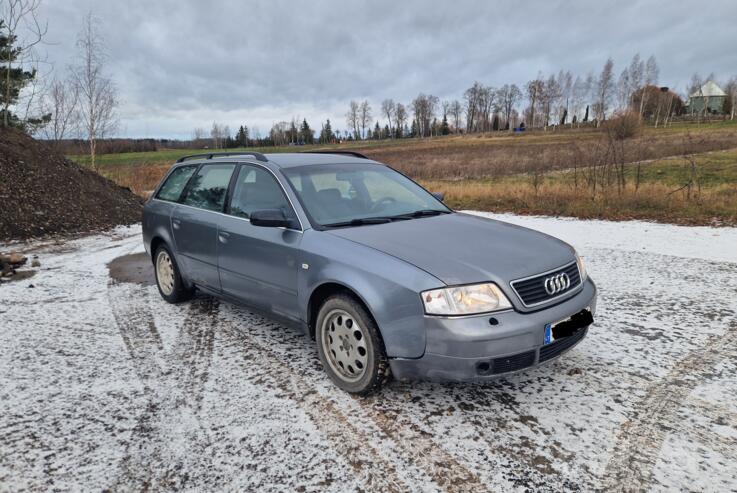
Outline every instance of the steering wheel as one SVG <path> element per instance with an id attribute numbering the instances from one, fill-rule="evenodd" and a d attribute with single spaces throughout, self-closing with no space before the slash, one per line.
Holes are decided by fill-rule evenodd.
<path id="1" fill-rule="evenodd" d="M 386 206 L 397 202 L 395 198 L 391 197 L 383 197 L 378 199 L 371 208 L 371 212 L 376 212 L 384 209 Z"/>

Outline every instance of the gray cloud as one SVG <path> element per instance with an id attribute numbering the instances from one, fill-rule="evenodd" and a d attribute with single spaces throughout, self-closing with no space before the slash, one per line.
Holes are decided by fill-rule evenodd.
<path id="1" fill-rule="evenodd" d="M 344 115 L 349 100 L 368 98 L 377 112 L 381 100 L 388 97 L 407 102 L 419 92 L 431 93 L 443 98 L 457 98 L 475 80 L 492 85 L 526 82 L 540 71 L 548 73 L 566 69 L 582 75 L 600 70 L 608 55 L 614 59 L 617 74 L 638 51 L 642 56 L 656 55 L 661 69 L 660 82 L 683 91 L 693 71 L 724 79 L 737 74 L 737 28 L 737 1 L 532 1 L 524 2 L 460 1 L 450 2 L 408 1 L 337 2 L 237 1 L 208 2 L 176 0 L 110 2 L 45 0 L 42 15 L 49 21 L 48 54 L 58 72 L 74 60 L 76 33 L 89 9 L 101 20 L 110 57 L 109 70 L 121 92 L 121 135 L 188 138 L 194 126 L 209 128 L 214 119 L 235 126 L 244 123 L 258 126 L 264 134 L 274 121 L 306 116 L 314 128 L 329 117 L 339 129 L 345 126 Z"/>

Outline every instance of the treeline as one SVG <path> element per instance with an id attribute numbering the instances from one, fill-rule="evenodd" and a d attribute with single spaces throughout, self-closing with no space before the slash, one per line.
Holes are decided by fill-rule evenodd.
<path id="1" fill-rule="evenodd" d="M 513 83 L 495 87 L 476 81 L 457 99 L 441 100 L 436 95 L 422 93 L 407 103 L 386 99 L 375 109 L 368 100 L 350 102 L 345 117 L 346 131 L 333 130 L 330 120 L 322 124 L 319 132 L 315 132 L 304 119 L 294 119 L 273 124 L 268 136 L 244 140 L 238 137 L 215 138 L 211 135 L 210 143 L 215 146 L 236 147 L 244 145 L 301 145 L 315 142 L 326 143 L 342 141 L 412 138 L 465 133 L 469 134 L 496 131 L 522 131 L 529 128 L 599 126 L 614 115 L 635 113 L 640 120 L 657 126 L 668 125 L 673 118 L 685 114 L 688 95 L 699 91 L 703 83 L 714 79 L 714 75 L 704 78 L 694 74 L 685 93 L 680 93 L 673 88 L 659 85 L 659 67 L 655 56 L 643 60 L 638 53 L 617 75 L 613 60 L 609 58 L 599 72 L 582 75 L 563 70 L 546 76 L 541 72 L 534 78 L 519 86 Z M 723 113 L 733 116 L 737 96 L 737 76 L 724 85 L 727 93 Z"/>
<path id="2" fill-rule="evenodd" d="M 195 128 L 189 146 L 197 148 L 210 148 L 221 149 L 245 147 L 261 147 L 291 145 L 304 145 L 318 143 L 333 143 L 339 139 L 339 133 L 334 133 L 329 119 L 322 125 L 319 134 L 315 138 L 315 131 L 309 124 L 306 119 L 293 118 L 290 122 L 282 121 L 274 124 L 267 135 L 262 137 L 258 127 L 250 128 L 246 124 L 239 126 L 238 130 L 233 135 L 229 126 L 214 122 L 208 136 L 203 128 Z"/>
<path id="3" fill-rule="evenodd" d="M 346 117 L 349 139 L 370 139 L 437 136 L 455 133 L 472 133 L 566 125 L 599 124 L 615 112 L 631 110 L 646 118 L 658 117 L 665 121 L 671 115 L 681 113 L 683 106 L 683 99 L 671 89 L 658 86 L 659 69 L 655 58 L 651 56 L 646 61 L 635 55 L 630 64 L 616 78 L 612 59 L 608 59 L 598 75 L 575 76 L 568 70 L 546 76 L 541 73 L 520 87 L 515 83 L 496 87 L 477 82 L 464 91 L 462 98 L 441 101 L 437 96 L 422 93 L 406 104 L 389 99 L 383 100 L 375 124 L 371 104 L 366 100 L 360 103 L 351 100 Z"/>

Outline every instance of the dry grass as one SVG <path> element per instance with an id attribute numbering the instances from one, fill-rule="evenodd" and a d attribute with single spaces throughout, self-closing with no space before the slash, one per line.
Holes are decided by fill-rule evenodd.
<path id="1" fill-rule="evenodd" d="M 150 194 L 170 168 L 171 164 L 160 164 L 141 165 L 135 166 L 107 168 L 102 170 L 102 174 L 122 186 L 128 187 L 133 192 L 145 198 Z"/>
<path id="2" fill-rule="evenodd" d="M 559 180 L 544 182 L 536 188 L 528 181 L 515 178 L 495 181 L 422 181 L 423 185 L 430 190 L 446 193 L 446 203 L 456 209 L 468 209 L 538 215 L 569 216 L 588 219 L 594 218 L 616 220 L 641 219 L 670 223 L 700 225 L 737 225 L 737 184 L 720 184 L 703 188 L 698 192 L 692 191 L 690 197 L 686 189 L 679 190 L 672 185 L 650 182 L 642 183 L 637 190 L 631 182 L 621 192 L 614 188 L 599 192 L 594 196 L 589 189 Z"/>
<path id="3" fill-rule="evenodd" d="M 531 132 L 521 135 L 502 132 L 480 135 L 356 143 L 329 147 L 325 149 L 356 150 L 388 164 L 420 181 L 432 190 L 446 192 L 447 201 L 453 208 L 612 219 L 644 219 L 687 224 L 737 224 L 737 123 L 723 122 L 715 124 L 673 126 L 665 129 L 632 129 L 629 120 L 614 128 L 626 134 L 624 139 L 611 139 L 611 132 L 589 128 Z M 156 186 L 178 155 L 188 151 L 161 151 L 157 153 L 131 153 L 105 156 L 102 173 L 143 197 Z M 589 165 L 603 166 L 615 173 L 620 173 L 626 185 L 598 184 L 595 196 L 585 182 Z M 693 174 L 688 166 L 692 158 L 698 163 L 698 183 L 676 192 Z M 626 163 L 642 162 L 637 166 Z"/>

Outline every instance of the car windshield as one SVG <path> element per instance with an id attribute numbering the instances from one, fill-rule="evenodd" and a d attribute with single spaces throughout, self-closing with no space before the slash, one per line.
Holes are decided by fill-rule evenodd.
<path id="1" fill-rule="evenodd" d="M 323 227 L 341 227 L 411 219 L 426 216 L 448 213 L 452 212 L 430 193 L 401 174 L 385 166 L 356 164 L 326 165 L 304 166 L 282 169 L 291 184 L 312 222 Z"/>

